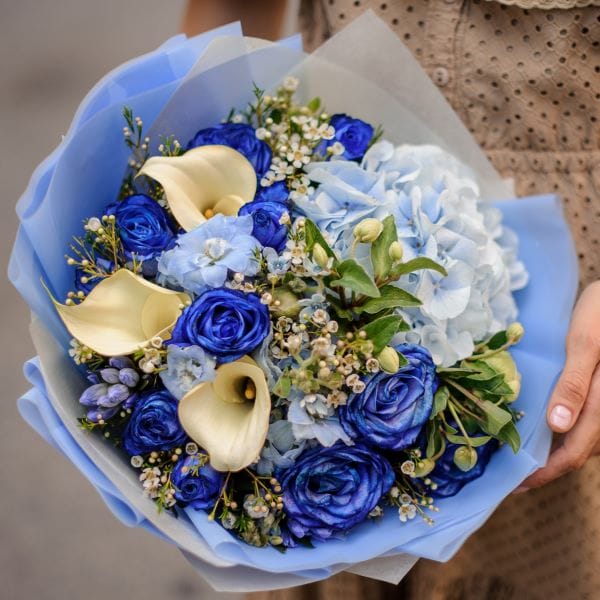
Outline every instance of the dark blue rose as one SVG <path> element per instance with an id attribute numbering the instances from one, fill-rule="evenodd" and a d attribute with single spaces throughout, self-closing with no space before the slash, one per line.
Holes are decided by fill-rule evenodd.
<path id="1" fill-rule="evenodd" d="M 303 453 L 291 468 L 276 473 L 282 487 L 288 529 L 297 538 L 309 537 L 318 540 L 324 540 L 342 534 L 364 520 L 392 485 L 396 476 L 388 460 L 360 443 L 351 447 L 339 442 L 331 447 L 316 447 Z"/>
<path id="2" fill-rule="evenodd" d="M 198 509 L 204 509 L 212 507 L 219 497 L 223 486 L 224 474 L 213 469 L 208 463 L 201 466 L 197 456 L 189 456 L 184 460 L 178 461 L 172 473 L 171 480 L 176 489 L 175 499 L 183 505 Z"/>
<path id="3" fill-rule="evenodd" d="M 268 144 L 256 138 L 255 131 L 249 124 L 225 123 L 198 131 L 188 144 L 187 149 L 208 145 L 224 145 L 235 149 L 247 158 L 253 166 L 259 179 L 264 175 L 271 165 L 272 152 Z"/>
<path id="4" fill-rule="evenodd" d="M 157 451 L 169 450 L 183 445 L 186 440 L 186 435 L 180 424 L 178 417 L 178 401 L 166 390 L 156 390 L 142 394 L 136 403 L 123 435 L 123 446 L 126 452 L 132 456 Z"/>
<path id="5" fill-rule="evenodd" d="M 328 141 L 324 150 L 335 142 L 339 142 L 344 146 L 345 150 L 342 156 L 349 160 L 360 160 L 364 155 L 374 134 L 374 130 L 371 125 L 359 119 L 353 118 L 345 114 L 336 114 L 331 117 L 330 124 L 335 130 L 335 134 L 334 138 Z"/>
<path id="6" fill-rule="evenodd" d="M 143 194 L 139 194 L 130 196 L 119 202 L 110 205 L 107 209 L 107 214 L 114 214 L 125 253 L 128 258 L 135 256 L 138 260 L 148 261 L 155 258 L 174 244 L 175 238 L 174 229 L 166 212 L 155 200 Z"/>
<path id="7" fill-rule="evenodd" d="M 427 494 L 438 498 L 454 496 L 468 483 L 480 477 L 484 472 L 492 455 L 498 448 L 498 444 L 497 440 L 493 439 L 481 446 L 474 448 L 478 456 L 477 462 L 473 468 L 468 471 L 463 471 L 456 466 L 454 462 L 454 453 L 460 446 L 453 443 L 448 443 L 442 456 L 436 460 L 436 466 L 428 476 L 438 487 L 434 490 L 428 488 Z M 479 437 L 475 435 L 471 437 Z"/>
<path id="8" fill-rule="evenodd" d="M 420 345 L 404 344 L 396 348 L 408 359 L 408 364 L 402 367 L 394 374 L 381 372 L 371 377 L 366 383 L 363 393 L 350 395 L 346 405 L 339 407 L 340 421 L 344 429 L 352 438 L 360 440 L 374 447 L 394 451 L 405 449 L 414 443 L 431 413 L 434 394 L 438 386 L 435 366 L 429 352 Z"/>
<path id="9" fill-rule="evenodd" d="M 201 347 L 221 363 L 234 361 L 251 352 L 266 338 L 270 331 L 270 322 L 268 309 L 254 293 L 247 294 L 240 291 L 221 288 L 205 292 L 183 311 L 174 328 L 169 342 L 181 345 L 193 344 Z"/>
<path id="10" fill-rule="evenodd" d="M 82 269 L 78 267 L 75 272 L 75 289 L 78 291 L 83 291 L 86 295 L 90 293 L 95 286 L 104 278 L 100 277 L 92 277 Z M 109 274 L 114 271 L 114 262 L 96 255 L 95 260 L 96 265 L 106 273 Z M 85 284 L 82 278 L 86 278 Z"/>
<path id="11" fill-rule="evenodd" d="M 261 242 L 262 246 L 274 248 L 278 253 L 284 248 L 287 240 L 288 230 L 286 226 L 280 223 L 281 216 L 290 210 L 287 203 L 288 195 L 288 189 L 285 182 L 277 182 L 270 186 L 261 188 L 253 201 L 242 206 L 238 213 L 240 215 L 251 215 L 253 219 L 253 226 L 252 235 Z"/>

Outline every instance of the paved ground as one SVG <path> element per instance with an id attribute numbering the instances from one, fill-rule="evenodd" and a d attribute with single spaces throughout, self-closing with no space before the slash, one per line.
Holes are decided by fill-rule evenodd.
<path id="1" fill-rule="evenodd" d="M 12 288 L 2 279 L 0 293 L 2 401 L 0 407 L 0 596 L 4 600 L 84 600 L 226 599 L 234 596 L 213 594 L 176 550 L 143 532 L 125 528 L 117 522 L 78 471 L 34 434 L 20 419 L 14 401 L 27 388 L 21 373 L 22 362 L 33 354 L 27 331 L 28 310 Z M 177 31 L 184 0 L 54 0 L 48 3 L 37 0 L 0 0 L 0 211 L 0 247 L 2 262 L 6 266 L 16 227 L 15 204 L 36 164 L 57 144 L 81 98 L 99 77 L 121 62 L 153 48 Z"/>

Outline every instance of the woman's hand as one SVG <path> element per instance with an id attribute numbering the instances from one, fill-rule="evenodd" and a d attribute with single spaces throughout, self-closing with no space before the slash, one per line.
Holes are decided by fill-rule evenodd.
<path id="1" fill-rule="evenodd" d="M 547 465 L 529 476 L 514 493 L 520 493 L 529 489 L 539 487 L 573 470 L 581 468 L 590 456 L 600 453 L 600 280 L 586 288 L 576 304 L 566 342 L 567 357 L 563 371 L 554 389 L 547 412 L 548 424 L 553 431 L 561 435 L 555 444 Z"/>

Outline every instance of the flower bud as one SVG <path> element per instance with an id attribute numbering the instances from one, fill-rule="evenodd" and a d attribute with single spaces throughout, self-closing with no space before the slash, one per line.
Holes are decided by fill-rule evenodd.
<path id="1" fill-rule="evenodd" d="M 520 341 L 524 334 L 524 329 L 522 325 L 517 322 L 513 322 L 508 328 L 506 332 L 508 338 L 511 342 L 516 343 Z"/>
<path id="2" fill-rule="evenodd" d="M 366 218 L 359 222 L 355 227 L 353 231 L 354 236 L 360 243 L 370 243 L 375 241 L 381 233 L 383 229 L 383 224 L 378 220 L 374 218 Z"/>
<path id="3" fill-rule="evenodd" d="M 485 362 L 495 370 L 504 376 L 504 380 L 511 390 L 512 393 L 503 397 L 505 402 L 512 402 L 516 400 L 520 392 L 521 384 L 521 376 L 511 355 L 508 351 L 503 351 L 485 359 Z"/>
<path id="4" fill-rule="evenodd" d="M 317 265 L 323 269 L 327 268 L 329 258 L 325 250 L 319 243 L 315 243 L 313 247 L 312 256 L 314 261 Z"/>
<path id="5" fill-rule="evenodd" d="M 393 348 L 387 345 L 379 354 L 377 358 L 380 368 L 386 372 L 391 374 L 395 374 L 398 370 L 400 365 L 399 357 L 397 351 Z"/>
<path id="6" fill-rule="evenodd" d="M 476 465 L 478 460 L 478 456 L 476 451 L 473 447 L 467 446 L 461 446 L 457 448 L 454 454 L 454 463 L 461 471 L 466 472 L 472 469 Z"/>
<path id="7" fill-rule="evenodd" d="M 300 312 L 300 307 L 298 304 L 298 298 L 290 291 L 284 288 L 276 288 L 273 293 L 273 300 L 272 309 L 275 314 L 290 317 L 294 317 Z"/>
<path id="8" fill-rule="evenodd" d="M 401 262 L 403 255 L 403 246 L 397 241 L 393 241 L 388 250 L 388 254 L 391 259 L 396 262 Z"/>
<path id="9" fill-rule="evenodd" d="M 424 477 L 428 475 L 434 469 L 436 464 L 434 460 L 430 458 L 423 458 L 418 460 L 416 464 L 415 472 L 414 473 L 416 477 Z"/>

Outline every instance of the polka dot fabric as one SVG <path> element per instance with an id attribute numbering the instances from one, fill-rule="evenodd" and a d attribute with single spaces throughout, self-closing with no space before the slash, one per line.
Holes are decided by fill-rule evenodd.
<path id="1" fill-rule="evenodd" d="M 368 8 L 374 10 L 397 33 L 445 95 L 502 175 L 513 179 L 518 196 L 554 191 L 562 197 L 578 250 L 582 286 L 600 278 L 600 10 L 595 2 L 554 0 L 570 9 L 548 10 L 553 0 L 488 1 L 482 0 L 390 0 L 386 2 L 362 0 L 304 0 L 300 18 L 308 47 L 315 47 Z M 251 595 L 252 600 L 394 600 L 595 600 L 600 598 L 600 460 L 592 459 L 584 468 L 541 489 L 508 498 L 483 528 L 471 537 L 455 558 L 443 565 L 422 559 L 398 587 L 344 573 L 322 583 L 281 591 Z M 515 4 L 533 4 L 547 8 L 524 9 Z"/>

